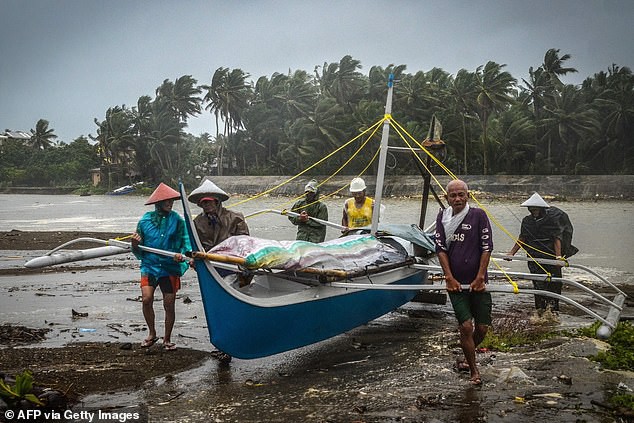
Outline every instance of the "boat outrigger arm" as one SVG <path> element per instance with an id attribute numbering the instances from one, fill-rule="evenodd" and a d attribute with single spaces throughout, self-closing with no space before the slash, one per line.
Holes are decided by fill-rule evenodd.
<path id="1" fill-rule="evenodd" d="M 503 277 L 510 276 L 526 280 L 543 281 L 557 281 L 567 285 L 576 287 L 608 306 L 609 310 L 605 318 L 582 304 L 563 295 L 548 291 L 526 288 L 517 289 L 512 286 L 494 286 L 490 284 L 486 287 L 487 292 L 497 293 L 520 294 L 539 295 L 557 299 L 569 304 L 600 321 L 602 325 L 597 329 L 597 336 L 602 339 L 608 338 L 616 327 L 620 318 L 626 295 L 620 290 L 604 278 L 585 266 L 577 265 L 568 266 L 582 269 L 599 278 L 618 291 L 616 295 L 612 301 L 582 284 L 569 279 L 552 277 L 548 275 L 517 272 L 508 272 L 496 270 L 488 270 L 489 275 Z M 329 283 L 330 286 L 349 289 L 374 289 L 397 290 L 411 290 L 411 286 L 394 284 L 388 285 L 365 283 L 351 283 L 343 281 Z M 411 267 L 439 274 L 443 272 L 441 266 L 434 265 L 412 264 Z M 421 291 L 446 291 L 445 285 L 431 285 L 416 287 Z M 556 260 L 545 260 L 533 259 L 532 261 L 542 262 L 547 261 L 552 262 Z M 468 290 L 470 285 L 463 285 L 462 290 Z M 493 255 L 507 258 L 508 256 L 497 254 Z M 516 258 L 522 260 L 521 256 Z"/>
<path id="2" fill-rule="evenodd" d="M 603 323 L 597 330 L 597 337 L 604 339 L 608 338 L 616 327 L 627 295 L 605 278 L 586 266 L 568 263 L 567 261 L 518 257 L 495 253 L 491 255 L 495 259 L 531 261 L 580 269 L 598 278 L 617 291 L 615 298 L 611 300 L 580 283 L 569 279 L 552 277 L 548 275 L 517 272 L 506 272 L 490 269 L 489 275 L 502 277 L 506 276 L 535 281 L 557 281 L 577 288 L 610 307 L 607 316 L 603 317 L 576 301 L 562 295 L 547 291 L 523 288 L 519 289 L 509 286 L 488 286 L 486 291 L 500 293 L 540 295 L 558 299 L 577 308 Z M 103 240 L 95 238 L 79 238 L 63 244 L 50 251 L 43 256 L 35 258 L 24 264 L 28 268 L 36 268 L 131 252 L 131 244 L 120 240 Z M 322 276 L 321 282 L 335 288 L 373 290 L 412 290 L 412 285 L 360 283 L 345 282 L 359 274 L 335 270 L 328 271 L 309 268 L 295 270 L 291 273 L 310 273 Z M 244 259 L 218 254 L 211 254 L 200 252 L 193 252 L 190 256 L 196 259 L 209 261 L 213 266 L 241 272 Z M 103 247 L 58 252 L 66 247 L 81 242 L 103 243 Z M 406 266 L 435 273 L 442 273 L 441 266 L 405 263 Z M 143 246 L 138 246 L 141 250 L 166 256 L 174 257 L 177 253 Z M 419 291 L 446 291 L 445 285 L 430 285 L 416 286 Z M 368 277 L 374 272 L 368 271 Z M 462 289 L 468 289 L 467 285 Z"/>
<path id="3" fill-rule="evenodd" d="M 574 267 L 587 271 L 605 281 L 608 285 L 617 289 L 618 293 L 612 301 L 579 282 L 564 278 L 555 278 L 548 275 L 517 272 L 507 272 L 496 270 L 489 270 L 489 276 L 504 277 L 508 276 L 525 280 L 544 281 L 548 280 L 561 282 L 566 285 L 578 288 L 609 307 L 609 312 L 605 318 L 594 311 L 574 300 L 557 293 L 523 287 L 519 289 L 511 286 L 487 286 L 487 291 L 495 293 L 538 295 L 546 296 L 560 300 L 584 312 L 602 323 L 597 332 L 598 337 L 604 339 L 608 338 L 616 327 L 623 309 L 624 300 L 626 295 L 607 280 L 586 267 L 579 265 L 574 265 Z M 322 283 L 331 287 L 354 290 L 397 290 L 412 291 L 412 285 L 402 284 L 374 284 L 371 280 L 372 271 L 367 273 L 368 282 L 348 282 L 352 277 L 360 275 L 342 271 L 307 268 L 292 271 L 298 273 L 317 273 L 328 278 L 321 279 Z M 204 259 L 214 266 L 233 264 L 233 269 L 238 270 L 243 260 L 235 257 L 225 258 L 225 256 L 200 252 L 195 252 L 191 255 L 197 259 Z M 403 266 L 427 271 L 431 273 L 442 273 L 441 266 L 408 263 Z M 415 290 L 424 291 L 443 291 L 447 289 L 444 284 L 440 285 L 427 284 L 422 286 L 416 286 Z M 467 291 L 470 286 L 466 285 L 461 288 Z"/>

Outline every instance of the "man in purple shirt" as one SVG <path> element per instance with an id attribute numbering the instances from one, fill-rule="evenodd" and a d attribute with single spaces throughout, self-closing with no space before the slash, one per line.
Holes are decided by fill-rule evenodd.
<path id="1" fill-rule="evenodd" d="M 486 292 L 487 269 L 493 247 L 491 226 L 488 218 L 482 209 L 468 207 L 468 188 L 466 182 L 459 180 L 453 180 L 446 187 L 446 198 L 450 207 L 440 212 L 437 218 L 435 239 L 436 251 L 445 276 L 447 290 L 459 325 L 460 343 L 466 360 L 457 363 L 458 370 L 470 370 L 470 383 L 477 385 L 481 385 L 481 377 L 476 364 L 475 353 L 476 348 L 483 340 L 491 323 L 492 300 L 490 293 Z M 462 290 L 465 285 L 469 286 L 469 290 Z"/>

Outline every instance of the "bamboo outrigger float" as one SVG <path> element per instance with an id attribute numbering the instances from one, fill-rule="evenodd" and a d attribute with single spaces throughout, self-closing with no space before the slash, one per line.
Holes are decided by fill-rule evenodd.
<path id="1" fill-rule="evenodd" d="M 195 229 L 185 190 L 181 183 L 180 191 L 186 225 L 194 249 L 191 253 L 198 279 L 211 342 L 215 347 L 232 356 L 245 359 L 263 357 L 304 346 L 330 338 L 373 320 L 411 301 L 421 292 L 446 290 L 444 284 L 434 285 L 429 275 L 442 273 L 441 268 L 426 261 L 434 247 L 397 234 L 383 238 L 378 213 L 374 213 L 369 236 L 402 245 L 415 243 L 414 253 L 405 254 L 399 259 L 352 269 L 327 268 L 315 266 L 288 269 L 270 268 L 249 268 L 244 257 L 204 251 Z M 610 300 L 579 283 L 563 278 L 559 279 L 562 283 L 578 288 L 607 306 L 609 310 L 605 317 L 565 296 L 545 291 L 488 284 L 487 290 L 494 293 L 540 295 L 556 298 L 581 310 L 604 324 L 597 332 L 601 338 L 608 338 L 617 325 L 626 295 L 607 280 L 589 269 L 557 260 L 539 260 L 541 262 L 579 268 L 598 278 L 616 291 L 615 299 Z M 102 240 L 82 238 L 62 245 L 43 256 L 27 262 L 25 267 L 34 268 L 86 259 L 131 252 L 131 244 L 117 240 Z M 381 142 L 375 200 L 380 210 L 386 153 L 390 149 L 399 150 L 388 145 L 393 81 L 390 77 Z M 491 270 L 490 275 L 510 276 L 525 280 L 544 280 L 550 276 Z M 79 241 L 91 241 L 105 245 L 97 248 L 68 252 L 59 250 Z M 419 222 L 422 228 L 429 191 L 439 198 L 429 187 L 430 177 L 424 174 L 423 201 Z M 281 215 L 293 215 L 294 211 L 267 209 L 256 213 L 273 213 Z M 248 286 L 240 286 L 238 280 L 241 275 L 253 276 L 253 281 Z M 174 256 L 173 252 L 140 247 L 149 252 Z M 492 255 L 507 260 L 524 260 L 521 256 Z M 440 139 L 432 122 L 431 140 Z M 347 229 L 335 223 L 319 221 L 324 224 L 341 229 Z M 426 151 L 409 148 L 401 150 L 411 152 Z"/>

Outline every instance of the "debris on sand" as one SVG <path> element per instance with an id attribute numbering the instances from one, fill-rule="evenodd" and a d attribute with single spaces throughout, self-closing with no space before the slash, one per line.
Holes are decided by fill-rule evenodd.
<path id="1" fill-rule="evenodd" d="M 45 334 L 52 330 L 51 329 L 45 328 L 41 329 L 35 328 L 29 328 L 22 326 L 6 324 L 2 324 L 0 327 L 0 344 L 7 345 L 15 345 L 28 344 L 40 342 L 45 339 Z"/>

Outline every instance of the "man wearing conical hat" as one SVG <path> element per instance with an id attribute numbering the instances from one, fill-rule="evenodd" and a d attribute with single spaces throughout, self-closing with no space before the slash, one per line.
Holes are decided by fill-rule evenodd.
<path id="1" fill-rule="evenodd" d="M 190 193 L 188 200 L 202 208 L 202 213 L 195 217 L 194 222 L 199 238 L 205 250 L 207 251 L 221 242 L 232 236 L 241 235 L 249 235 L 249 229 L 242 213 L 232 211 L 223 207 L 222 203 L 228 199 L 229 195 L 210 180 L 206 179 L 201 184 L 201 185 Z"/>
<path id="2" fill-rule="evenodd" d="M 162 182 L 147 200 L 146 205 L 154 205 L 154 210 L 145 213 L 137 224 L 137 229 L 131 240 L 132 250 L 136 257 L 141 260 L 141 283 L 143 315 L 148 326 L 148 337 L 142 342 L 141 347 L 151 347 L 158 339 L 155 324 L 155 317 L 153 305 L 155 289 L 160 286 L 163 297 L 163 304 L 165 312 L 165 333 L 163 339 L 163 349 L 168 350 L 175 350 L 176 346 L 171 340 L 171 335 L 175 319 L 175 303 L 176 293 L 180 287 L 180 278 L 189 267 L 183 254 L 191 250 L 189 239 L 183 218 L 172 210 L 175 199 L 180 199 L 180 194 Z M 141 250 L 139 245 L 177 253 L 173 258 Z"/>
<path id="3" fill-rule="evenodd" d="M 319 200 L 319 195 L 318 182 L 313 179 L 306 184 L 304 189 L 305 193 L 304 198 L 297 201 L 293 206 L 291 211 L 299 214 L 299 216 L 288 216 L 289 220 L 298 227 L 297 232 L 296 239 L 315 243 L 319 243 L 325 240 L 327 229 L 325 225 L 311 219 L 313 217 L 324 221 L 328 221 L 328 212 L 326 204 Z"/>
<path id="4" fill-rule="evenodd" d="M 530 257 L 535 258 L 552 259 L 561 258 L 564 251 L 568 257 L 577 252 L 577 248 L 571 245 L 572 235 L 572 225 L 566 213 L 555 207 L 551 207 L 536 191 L 530 198 L 521 204 L 522 207 L 527 207 L 530 214 L 523 218 L 518 240 L 508 254 L 514 256 L 522 246 Z M 562 266 L 557 266 L 528 262 L 529 271 L 534 274 L 542 274 L 549 273 L 553 277 L 562 278 Z M 559 300 L 554 298 L 539 295 L 535 295 L 535 306 L 540 315 L 548 308 L 554 312 L 559 312 Z M 562 281 L 533 281 L 534 288 L 561 294 L 562 286 Z"/>

